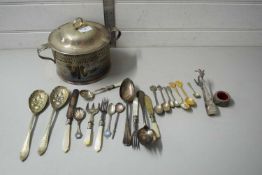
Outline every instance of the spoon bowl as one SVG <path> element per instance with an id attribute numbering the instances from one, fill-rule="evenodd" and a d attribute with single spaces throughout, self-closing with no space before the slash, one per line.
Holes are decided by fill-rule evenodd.
<path id="1" fill-rule="evenodd" d="M 95 97 L 95 95 L 92 91 L 88 90 L 82 90 L 81 89 L 80 94 L 84 99 L 88 101 L 92 101 Z"/>
<path id="2" fill-rule="evenodd" d="M 138 139 L 141 144 L 145 146 L 150 145 L 156 141 L 157 140 L 156 135 L 156 133 L 146 125 L 143 126 L 145 127 L 140 128 L 138 131 Z"/>
<path id="3" fill-rule="evenodd" d="M 190 106 L 196 106 L 196 103 L 194 99 L 189 97 L 186 97 L 185 99 L 185 103 L 186 103 Z"/>
<path id="4" fill-rule="evenodd" d="M 121 103 L 117 103 L 115 106 L 115 110 L 117 113 L 121 113 L 125 110 L 125 106 Z"/>
<path id="5" fill-rule="evenodd" d="M 107 128 L 105 131 L 104 136 L 107 138 L 109 138 L 112 134 L 110 130 L 111 123 L 112 117 L 112 115 L 116 112 L 115 107 L 116 106 L 112 103 L 110 103 L 107 109 L 107 113 L 109 114 L 109 120 Z"/>
<path id="6" fill-rule="evenodd" d="M 135 87 L 133 81 L 128 78 L 127 78 L 121 83 L 120 90 L 120 96 L 122 99 L 123 100 L 127 103 L 131 103 L 135 97 Z"/>
<path id="7" fill-rule="evenodd" d="M 35 115 L 36 115 L 40 113 L 44 110 L 48 103 L 48 97 L 47 93 L 42 90 L 36 90 L 30 95 L 29 100 L 29 107 L 31 112 Z"/>
<path id="8" fill-rule="evenodd" d="M 163 114 L 164 111 L 162 106 L 160 104 L 154 107 L 154 111 L 159 115 Z"/>
<path id="9" fill-rule="evenodd" d="M 50 95 L 50 101 L 51 105 L 53 108 L 53 109 L 57 110 L 63 107 L 66 103 L 68 99 L 70 94 L 69 90 L 65 87 L 61 86 L 58 86 L 54 89 L 53 90 Z"/>

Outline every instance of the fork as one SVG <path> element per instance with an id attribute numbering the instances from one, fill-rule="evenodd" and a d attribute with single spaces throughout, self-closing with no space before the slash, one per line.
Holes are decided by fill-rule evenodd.
<path id="1" fill-rule="evenodd" d="M 136 96 L 135 99 L 133 101 L 132 108 L 133 108 L 132 112 L 133 118 L 133 128 L 134 130 L 132 134 L 132 148 L 135 149 L 140 149 L 140 144 L 138 138 L 138 130 L 139 118 L 138 113 L 139 115 L 138 109 L 139 105 L 138 107 L 138 99 Z"/>
<path id="2" fill-rule="evenodd" d="M 101 105 L 99 107 L 100 112 L 102 113 L 100 118 L 98 131 L 97 136 L 95 142 L 95 146 L 94 148 L 96 152 L 100 152 L 102 148 L 103 140 L 103 135 L 105 122 L 105 118 L 107 113 L 107 109 L 109 101 L 108 99 L 104 98 L 102 101 Z"/>
<path id="3" fill-rule="evenodd" d="M 93 102 L 91 109 L 89 106 L 89 102 L 86 107 L 86 110 L 89 115 L 90 113 L 90 117 L 88 121 L 87 131 L 85 141 L 84 139 L 84 143 L 87 147 L 88 146 L 92 145 L 93 137 L 93 130 L 94 120 L 94 116 L 99 112 L 99 108 L 100 104 L 98 104 L 98 107 L 95 107 L 95 105 Z"/>

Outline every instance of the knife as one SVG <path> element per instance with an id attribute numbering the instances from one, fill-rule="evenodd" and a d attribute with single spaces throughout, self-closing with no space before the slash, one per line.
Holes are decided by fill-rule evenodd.
<path id="1" fill-rule="evenodd" d="M 157 122 L 155 118 L 153 107 L 152 101 L 150 97 L 146 95 L 145 96 L 145 104 L 147 112 L 148 113 L 151 120 L 151 129 L 153 129 L 155 131 L 156 135 L 157 138 L 159 139 L 161 137 L 159 128 Z"/>
<path id="2" fill-rule="evenodd" d="M 63 146 L 63 150 L 66 154 L 70 149 L 71 137 L 71 125 L 73 120 L 74 110 L 76 106 L 79 94 L 79 90 L 75 89 L 74 89 L 71 96 L 67 112 L 66 117 L 67 117 L 65 133 L 64 132 Z"/>

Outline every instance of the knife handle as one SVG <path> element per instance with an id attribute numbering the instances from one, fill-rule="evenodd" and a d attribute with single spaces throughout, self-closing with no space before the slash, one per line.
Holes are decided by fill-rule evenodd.
<path id="1" fill-rule="evenodd" d="M 79 90 L 78 89 L 74 89 L 71 96 L 68 108 L 67 113 L 66 115 L 68 120 L 69 120 L 69 124 L 71 124 L 73 119 L 74 111 L 75 108 L 77 103 L 79 94 Z"/>
<path id="2" fill-rule="evenodd" d="M 154 116 L 151 115 L 150 117 L 151 119 L 151 129 L 155 131 L 156 137 L 159 139 L 161 136 L 159 128 Z"/>

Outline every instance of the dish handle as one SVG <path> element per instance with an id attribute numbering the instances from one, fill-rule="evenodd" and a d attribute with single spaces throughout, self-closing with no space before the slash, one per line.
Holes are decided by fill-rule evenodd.
<path id="1" fill-rule="evenodd" d="M 37 53 L 40 58 L 43 59 L 49 60 L 55 63 L 56 63 L 56 60 L 52 58 L 44 56 L 43 57 L 40 53 L 45 50 L 49 48 L 50 48 L 48 44 L 49 43 L 46 43 L 42 45 L 38 48 L 37 49 Z"/>

